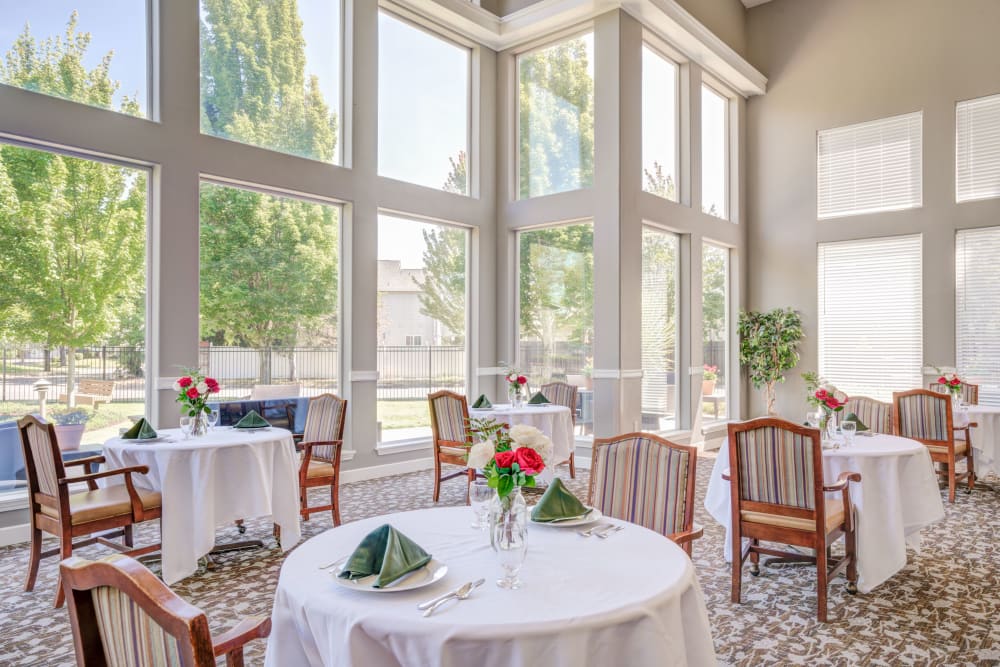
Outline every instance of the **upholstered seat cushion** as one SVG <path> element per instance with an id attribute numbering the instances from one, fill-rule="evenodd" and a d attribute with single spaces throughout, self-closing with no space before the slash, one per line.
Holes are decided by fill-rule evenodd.
<path id="1" fill-rule="evenodd" d="M 965 454 L 967 447 L 967 443 L 963 440 L 956 440 L 954 444 L 954 450 L 956 455 Z M 928 449 L 933 453 L 942 454 L 947 454 L 949 449 L 945 446 L 928 445 Z"/>
<path id="2" fill-rule="evenodd" d="M 307 478 L 333 477 L 334 473 L 334 467 L 332 463 L 324 461 L 310 460 L 309 467 L 307 473 Z"/>
<path id="3" fill-rule="evenodd" d="M 72 524 L 77 525 L 103 519 L 131 514 L 131 502 L 125 485 L 117 485 L 96 490 L 74 493 L 69 496 Z M 145 511 L 161 507 L 161 493 L 136 487 L 137 491 Z M 41 512 L 53 518 L 58 518 L 58 509 L 41 504 Z"/>
<path id="4" fill-rule="evenodd" d="M 813 531 L 815 527 L 815 522 L 811 520 L 774 514 L 748 511 L 744 510 L 740 513 L 743 521 L 808 531 Z M 826 529 L 827 533 L 842 524 L 844 520 L 843 500 L 839 498 L 834 499 L 826 499 Z"/>
<path id="5" fill-rule="evenodd" d="M 463 447 L 457 447 L 441 446 L 440 450 L 442 454 L 454 456 L 465 456 L 469 453 L 469 448 Z"/>

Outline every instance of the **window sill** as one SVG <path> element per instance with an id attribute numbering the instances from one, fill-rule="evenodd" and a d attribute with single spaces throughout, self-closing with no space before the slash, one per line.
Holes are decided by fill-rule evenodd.
<path id="1" fill-rule="evenodd" d="M 28 503 L 27 488 L 0 493 L 0 512 L 7 512 L 28 509 Z"/>
<path id="2" fill-rule="evenodd" d="M 432 448 L 432 444 L 430 438 L 416 438 L 414 439 L 402 440 L 385 443 L 380 443 L 376 445 L 375 451 L 378 456 L 385 456 L 417 451 L 424 451 Z"/>

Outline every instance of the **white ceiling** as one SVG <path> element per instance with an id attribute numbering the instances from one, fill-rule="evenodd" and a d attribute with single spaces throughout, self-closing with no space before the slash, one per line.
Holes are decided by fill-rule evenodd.
<path id="1" fill-rule="evenodd" d="M 747 9 L 763 4 L 771 0 L 741 0 Z"/>

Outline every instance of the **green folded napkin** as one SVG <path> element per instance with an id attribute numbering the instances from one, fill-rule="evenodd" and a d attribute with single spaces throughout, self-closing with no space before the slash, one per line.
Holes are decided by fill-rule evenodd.
<path id="1" fill-rule="evenodd" d="M 377 574 L 378 576 L 372 587 L 381 589 L 402 576 L 427 564 L 432 558 L 422 548 L 389 524 L 385 524 L 371 532 L 364 538 L 348 559 L 338 577 L 354 580 Z"/>
<path id="2" fill-rule="evenodd" d="M 251 410 L 233 426 L 236 428 L 256 428 L 269 427 L 271 424 L 258 414 L 255 410 Z"/>
<path id="3" fill-rule="evenodd" d="M 145 418 L 140 418 L 133 426 L 120 436 L 123 439 L 134 439 L 143 440 L 157 438 L 157 433 Z"/>
<path id="4" fill-rule="evenodd" d="M 539 391 L 532 396 L 528 402 L 528 404 L 535 405 L 548 404 L 551 402 Z"/>
<path id="5" fill-rule="evenodd" d="M 549 522 L 570 519 L 580 517 L 586 514 L 588 510 L 563 484 L 561 479 L 557 477 L 552 482 L 532 511 L 532 519 L 537 522 Z"/>
<path id="6" fill-rule="evenodd" d="M 854 421 L 856 424 L 856 432 L 862 432 L 870 429 L 859 419 L 855 413 L 851 412 L 844 417 L 843 421 Z"/>
<path id="7" fill-rule="evenodd" d="M 472 405 L 472 408 L 479 409 L 485 409 L 492 408 L 492 404 L 486 396 L 485 394 L 481 394 Z"/>

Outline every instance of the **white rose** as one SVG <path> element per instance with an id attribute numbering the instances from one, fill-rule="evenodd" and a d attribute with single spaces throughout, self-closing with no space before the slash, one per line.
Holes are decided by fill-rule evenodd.
<path id="1" fill-rule="evenodd" d="M 495 447 L 492 441 L 488 440 L 477 443 L 470 448 L 467 465 L 471 468 L 476 469 L 481 469 L 486 466 L 493 457 L 495 453 Z"/>
<path id="2" fill-rule="evenodd" d="M 540 430 L 535 427 L 525 424 L 517 424 L 510 428 L 509 433 L 512 440 L 519 445 L 524 446 L 529 446 L 539 436 L 543 435 Z"/>
<path id="3" fill-rule="evenodd" d="M 208 393 L 208 385 L 204 381 L 197 383 L 196 388 L 200 396 Z"/>
<path id="4" fill-rule="evenodd" d="M 173 390 L 177 392 L 180 392 L 182 388 L 178 380 L 173 385 Z"/>

